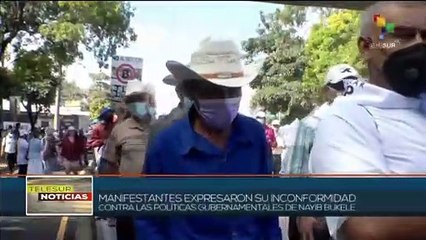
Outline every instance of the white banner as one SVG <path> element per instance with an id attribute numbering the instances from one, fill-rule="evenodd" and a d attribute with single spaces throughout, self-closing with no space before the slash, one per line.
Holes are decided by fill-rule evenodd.
<path id="1" fill-rule="evenodd" d="M 111 71 L 111 100 L 117 102 L 121 102 L 125 94 L 127 82 L 136 79 L 142 81 L 142 77 L 143 59 L 141 58 L 130 57 L 120 56 L 115 56 L 112 58 Z"/>

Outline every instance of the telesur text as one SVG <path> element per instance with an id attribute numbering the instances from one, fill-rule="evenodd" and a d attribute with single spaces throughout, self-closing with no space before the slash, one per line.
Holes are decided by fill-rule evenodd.
<path id="1" fill-rule="evenodd" d="M 29 193 L 37 193 L 39 202 L 40 201 L 92 201 L 92 192 L 75 192 L 73 185 L 31 185 L 26 187 Z"/>

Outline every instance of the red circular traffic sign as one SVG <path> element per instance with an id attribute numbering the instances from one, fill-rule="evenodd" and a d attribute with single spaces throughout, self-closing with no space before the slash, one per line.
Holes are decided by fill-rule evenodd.
<path id="1" fill-rule="evenodd" d="M 136 70 L 129 64 L 122 64 L 117 68 L 116 73 L 116 77 L 118 81 L 125 84 L 128 82 L 126 81 L 132 80 L 136 78 Z"/>

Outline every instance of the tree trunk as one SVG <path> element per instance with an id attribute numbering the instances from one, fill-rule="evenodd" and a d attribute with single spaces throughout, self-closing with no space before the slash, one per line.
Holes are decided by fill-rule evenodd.
<path id="1" fill-rule="evenodd" d="M 31 107 L 33 105 L 29 104 L 28 104 L 24 107 L 26 108 L 29 121 L 30 121 L 31 129 L 32 131 L 35 127 L 35 123 L 33 119 L 33 115 Z"/>

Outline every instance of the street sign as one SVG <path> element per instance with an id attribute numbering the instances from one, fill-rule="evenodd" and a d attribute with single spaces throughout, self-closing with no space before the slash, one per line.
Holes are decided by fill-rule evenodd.
<path id="1" fill-rule="evenodd" d="M 112 58 L 111 71 L 111 100 L 114 102 L 118 102 L 122 101 L 126 91 L 127 82 L 136 79 L 142 81 L 142 75 L 143 59 L 141 58 L 130 57 L 120 56 L 115 56 Z"/>
<path id="2" fill-rule="evenodd" d="M 135 79 L 136 75 L 137 74 L 135 69 L 129 64 L 122 64 L 117 68 L 116 72 L 116 76 L 117 80 L 124 84 L 127 84 L 127 81 Z"/>

